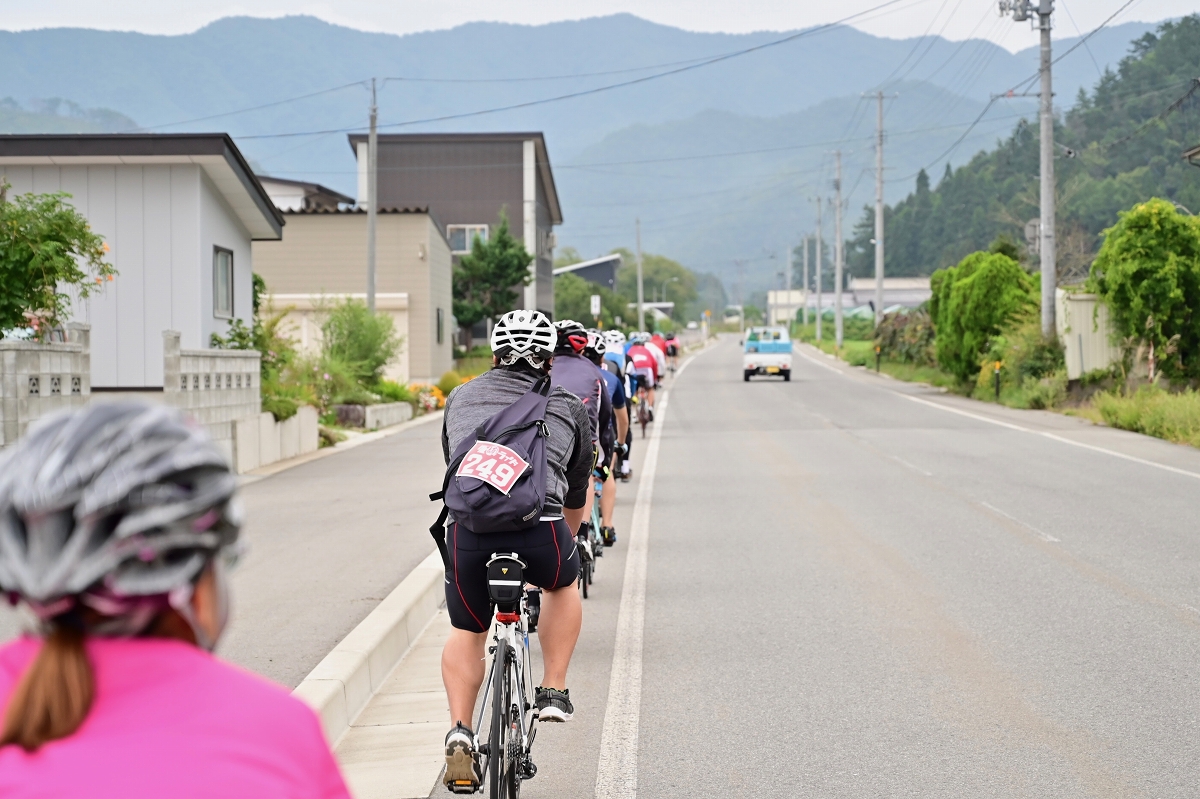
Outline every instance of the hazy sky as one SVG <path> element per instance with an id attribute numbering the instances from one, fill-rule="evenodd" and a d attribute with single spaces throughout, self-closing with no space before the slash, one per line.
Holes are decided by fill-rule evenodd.
<path id="1" fill-rule="evenodd" d="M 637 0 L 504 0 L 335 0 L 53 0 L 0 0 L 0 27 L 15 30 L 44 27 L 80 27 L 173 34 L 190 32 L 220 17 L 243 15 L 270 17 L 303 13 L 349 27 L 398 34 L 451 27 L 470 21 L 493 20 L 531 24 L 627 12 L 664 24 L 696 31 L 749 32 L 759 30 L 791 30 L 829 22 L 879 5 L 885 0 Z M 951 40 L 982 36 L 1015 51 L 1037 42 L 1028 25 L 999 18 L 996 0 L 901 0 L 887 9 L 851 24 L 873 34 L 901 38 L 940 33 Z M 1127 0 L 1056 0 L 1057 36 L 1073 36 L 1096 27 Z M 1114 21 L 1157 21 L 1194 12 L 1198 0 L 1137 0 Z"/>

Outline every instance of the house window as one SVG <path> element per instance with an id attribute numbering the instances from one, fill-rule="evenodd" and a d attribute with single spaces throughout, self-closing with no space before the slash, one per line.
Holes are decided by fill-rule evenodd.
<path id="1" fill-rule="evenodd" d="M 479 238 L 485 244 L 488 240 L 488 233 L 489 229 L 487 225 L 448 225 L 447 230 L 447 236 L 452 254 L 465 254 L 470 252 L 475 238 Z"/>
<path id="2" fill-rule="evenodd" d="M 436 308 L 436 341 L 439 345 L 443 343 L 444 333 L 444 312 L 442 308 Z"/>
<path id="3" fill-rule="evenodd" d="M 232 318 L 234 313 L 233 252 L 219 247 L 214 247 L 213 276 L 213 300 L 214 316 L 220 318 Z"/>

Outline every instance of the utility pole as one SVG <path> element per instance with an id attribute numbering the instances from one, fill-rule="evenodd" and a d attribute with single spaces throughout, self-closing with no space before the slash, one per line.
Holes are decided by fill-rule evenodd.
<path id="1" fill-rule="evenodd" d="M 790 334 L 795 315 L 791 308 L 792 274 L 794 266 L 794 248 L 789 244 L 788 249 L 787 266 L 785 282 L 785 306 L 788 310 L 788 315 L 787 328 Z"/>
<path id="2" fill-rule="evenodd" d="M 810 282 L 809 279 L 809 248 L 810 236 L 806 234 L 802 240 L 803 251 L 802 252 L 802 266 L 803 280 L 802 285 L 803 289 L 802 293 L 803 311 L 802 321 L 805 326 L 808 324 L 808 295 Z"/>
<path id="3" fill-rule="evenodd" d="M 1056 335 L 1056 287 L 1057 281 L 1055 225 L 1056 185 L 1054 171 L 1054 155 L 1051 18 L 1053 11 L 1053 0 L 1001 0 L 999 6 L 1001 15 L 1011 12 L 1015 22 L 1030 20 L 1036 15 L 1035 23 L 1040 32 L 1040 228 L 1041 308 L 1042 335 L 1046 338 Z"/>
<path id="4" fill-rule="evenodd" d="M 368 187 L 367 198 L 368 204 L 367 215 L 367 303 L 369 311 L 374 315 L 376 304 L 376 229 L 378 200 L 377 195 L 377 120 L 376 79 L 372 77 L 369 132 L 368 143 Z"/>
<path id="5" fill-rule="evenodd" d="M 816 337 L 818 341 L 823 340 L 822 335 L 822 268 L 823 264 L 822 249 L 822 198 L 816 198 L 817 208 L 816 257 L 816 287 Z"/>
<path id="6" fill-rule="evenodd" d="M 640 218 L 635 220 L 636 234 L 637 278 L 637 306 L 638 318 L 635 330 L 642 330 L 644 326 L 644 298 L 643 265 L 642 253 L 640 239 Z"/>
<path id="7" fill-rule="evenodd" d="M 875 230 L 875 323 L 879 325 L 883 315 L 883 286 L 885 266 L 884 255 L 884 212 L 883 143 L 884 139 L 883 124 L 883 92 L 879 91 L 877 95 L 876 185 Z"/>
<path id="8" fill-rule="evenodd" d="M 836 197 L 835 220 L 835 337 L 836 347 L 840 350 L 843 344 L 843 280 L 844 260 L 842 222 L 842 172 L 841 151 L 835 151 L 836 165 L 835 190 Z"/>
<path id="9" fill-rule="evenodd" d="M 735 265 L 737 269 L 738 302 L 739 314 L 739 333 L 744 334 L 745 328 L 745 316 L 744 303 L 743 284 L 744 260 L 735 260 Z"/>

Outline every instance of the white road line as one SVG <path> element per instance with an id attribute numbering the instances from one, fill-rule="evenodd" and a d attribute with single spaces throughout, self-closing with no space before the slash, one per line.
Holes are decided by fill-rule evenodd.
<path id="1" fill-rule="evenodd" d="M 670 393 L 665 390 L 656 410 L 656 418 L 644 459 L 628 539 L 628 550 L 614 646 L 608 697 L 603 725 L 595 787 L 595 799 L 634 799 L 637 788 L 637 767 L 642 675 L 642 658 L 649 527 L 653 488 L 662 432 Z"/>
<path id="2" fill-rule="evenodd" d="M 707 346 L 690 356 L 677 370 L 674 376 L 672 383 L 681 376 L 684 371 L 695 359 L 711 350 L 711 346 Z"/>
<path id="3" fill-rule="evenodd" d="M 980 502 L 981 505 L 1019 525 L 1031 531 L 1044 541 L 1050 543 L 1055 543 L 1060 542 L 1060 539 L 1048 534 L 986 502 Z"/>
<path id="4" fill-rule="evenodd" d="M 896 456 L 889 456 L 894 460 L 902 465 L 927 477 L 933 477 L 932 473 L 916 466 Z"/>
<path id="5" fill-rule="evenodd" d="M 1072 440 L 1056 434 L 1032 429 L 969 412 L 926 400 L 901 392 L 892 392 L 911 401 L 987 423 L 1021 432 L 1029 433 L 1076 447 L 1109 455 L 1114 457 L 1200 480 L 1200 473 L 1194 472 L 1122 453 L 1117 451 Z"/>
<path id="6" fill-rule="evenodd" d="M 798 349 L 794 349 L 794 353 L 814 364 L 820 367 L 833 372 L 839 375 L 844 376 L 840 370 L 830 365 L 821 362 Z"/>

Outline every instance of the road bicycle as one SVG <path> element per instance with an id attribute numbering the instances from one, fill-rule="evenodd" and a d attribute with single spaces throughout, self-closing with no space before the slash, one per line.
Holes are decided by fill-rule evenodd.
<path id="1" fill-rule="evenodd" d="M 526 565 L 516 553 L 493 553 L 487 564 L 488 593 L 496 608 L 492 631 L 491 662 L 475 730 L 488 730 L 488 741 L 477 748 L 481 756 L 486 790 L 489 799 L 518 799 L 523 781 L 535 777 L 537 769 L 531 757 L 538 716 L 530 675 L 529 626 L 529 611 L 523 573 Z"/>
<path id="2" fill-rule="evenodd" d="M 636 414 L 637 421 L 641 428 L 643 438 L 646 438 L 646 428 L 651 420 L 649 405 L 646 398 L 648 393 L 640 381 L 637 389 L 636 402 L 637 407 Z"/>

